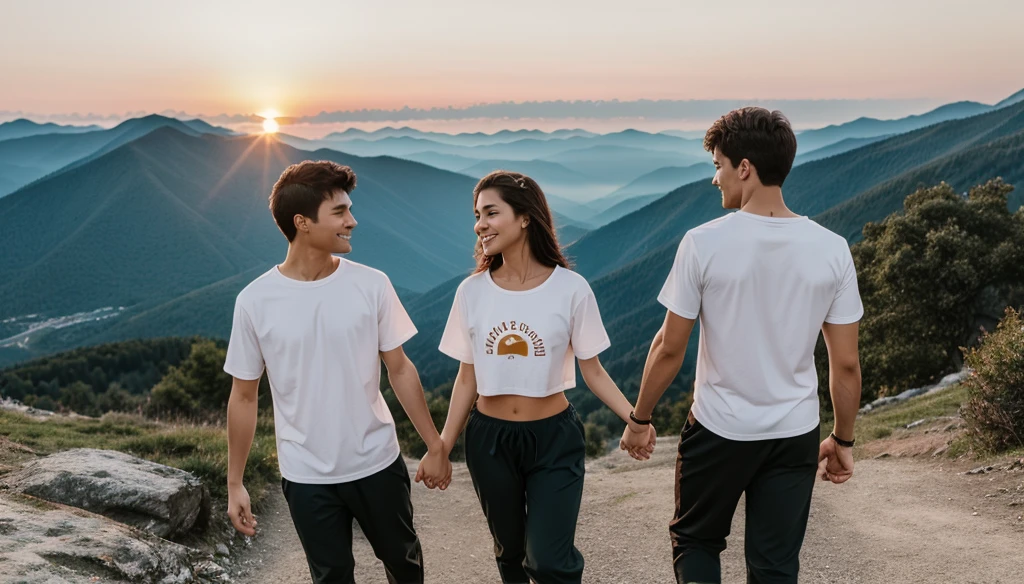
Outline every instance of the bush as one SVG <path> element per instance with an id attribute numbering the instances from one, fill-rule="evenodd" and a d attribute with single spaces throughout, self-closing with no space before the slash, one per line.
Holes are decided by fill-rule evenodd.
<path id="1" fill-rule="evenodd" d="M 1024 446 L 1024 320 L 1019 312 L 1008 308 L 996 331 L 985 336 L 980 347 L 965 351 L 965 363 L 974 371 L 964 382 L 969 398 L 960 412 L 967 422 L 969 435 L 982 447 L 992 451 L 998 451 Z"/>
<path id="2" fill-rule="evenodd" d="M 607 451 L 607 442 L 609 434 L 605 427 L 592 423 L 588 422 L 584 424 L 585 433 L 586 453 L 587 458 L 603 456 Z"/>

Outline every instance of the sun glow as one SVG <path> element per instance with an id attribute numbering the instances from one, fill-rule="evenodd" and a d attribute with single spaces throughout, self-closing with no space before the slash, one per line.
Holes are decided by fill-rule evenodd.
<path id="1" fill-rule="evenodd" d="M 255 115 L 264 118 L 262 125 L 264 133 L 275 133 L 279 131 L 281 125 L 276 120 L 276 118 L 280 117 L 280 113 L 275 108 L 269 108 Z"/>

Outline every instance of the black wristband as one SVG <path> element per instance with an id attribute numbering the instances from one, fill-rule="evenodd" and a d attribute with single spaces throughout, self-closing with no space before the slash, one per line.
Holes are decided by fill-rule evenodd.
<path id="1" fill-rule="evenodd" d="M 635 412 L 631 411 L 629 415 L 630 420 L 631 420 L 635 423 L 642 425 L 649 425 L 653 422 L 651 419 L 645 420 L 640 420 L 635 417 Z"/>
<path id="2" fill-rule="evenodd" d="M 849 441 L 838 438 L 833 431 L 830 435 L 831 439 L 841 446 L 846 447 L 852 448 L 855 444 L 855 440 L 851 440 Z"/>

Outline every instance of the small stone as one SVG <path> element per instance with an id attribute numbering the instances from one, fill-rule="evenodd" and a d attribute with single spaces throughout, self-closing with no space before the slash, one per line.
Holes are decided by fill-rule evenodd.
<path id="1" fill-rule="evenodd" d="M 973 475 L 984 474 L 993 470 L 994 467 L 990 466 L 984 467 L 979 467 L 966 472 L 965 475 Z"/>
<path id="2" fill-rule="evenodd" d="M 223 543 L 218 543 L 216 547 L 216 554 L 219 556 L 223 556 L 225 557 L 230 555 L 230 551 L 228 547 Z"/>
<path id="3" fill-rule="evenodd" d="M 972 516 L 978 516 L 979 514 L 978 512 L 974 512 L 973 511 Z"/>

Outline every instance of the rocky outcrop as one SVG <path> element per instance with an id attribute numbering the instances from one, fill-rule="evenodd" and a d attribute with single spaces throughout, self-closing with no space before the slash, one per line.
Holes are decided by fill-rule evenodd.
<path id="1" fill-rule="evenodd" d="M 30 584 L 64 584 L 107 583 L 176 584 L 207 583 L 227 580 L 224 572 L 208 555 L 139 531 L 104 517 L 82 510 L 46 502 L 29 496 L 9 492 L 0 494 L 0 581 Z"/>
<path id="2" fill-rule="evenodd" d="M 195 476 L 190 473 L 114 451 L 90 449 L 75 449 L 57 453 L 31 462 L 21 469 L 3 477 L 3 481 L 11 490 L 49 501 L 94 512 L 161 537 L 172 537 L 183 534 L 209 520 L 210 498 L 207 490 Z"/>
<path id="3" fill-rule="evenodd" d="M 878 408 L 894 404 L 903 402 L 911 398 L 923 395 L 930 394 L 942 391 L 959 383 L 969 374 L 969 370 L 965 369 L 962 371 L 945 376 L 936 384 L 919 388 L 909 389 L 897 395 L 879 398 L 870 403 L 865 405 L 860 409 L 860 413 L 866 413 Z"/>

